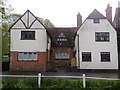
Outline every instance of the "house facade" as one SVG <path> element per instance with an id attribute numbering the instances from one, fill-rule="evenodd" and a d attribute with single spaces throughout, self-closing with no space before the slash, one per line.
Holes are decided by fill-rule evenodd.
<path id="1" fill-rule="evenodd" d="M 10 70 L 13 71 L 45 71 L 46 69 L 46 63 L 49 58 L 50 41 L 50 37 L 49 37 L 46 29 L 42 23 L 28 10 L 13 24 L 13 25 L 10 29 L 10 53 L 11 51 L 10 58 Z"/>
<path id="2" fill-rule="evenodd" d="M 82 25 L 77 32 L 76 38 L 75 41 L 76 54 L 77 60 L 77 68 L 80 69 L 108 69 L 113 69 L 117 70 L 118 68 L 118 58 L 117 41 L 117 34 L 115 30 L 111 24 L 110 23 L 105 16 L 103 16 L 100 12 L 95 9 L 86 19 Z"/>
<path id="3" fill-rule="evenodd" d="M 85 69 L 109 70 L 118 70 L 118 64 L 117 35 L 116 30 L 113 28 L 112 23 L 111 8 L 108 4 L 106 11 L 107 12 L 106 17 L 101 14 L 100 12 L 95 9 L 86 19 L 82 24 L 82 16 L 78 12 L 77 19 L 77 27 L 59 27 L 47 28 L 28 10 L 11 26 L 10 31 L 10 70 L 13 71 L 44 71 L 55 70 L 59 71 L 59 69 L 63 70 L 67 70 L 69 67 L 73 67 L 80 70 Z"/>

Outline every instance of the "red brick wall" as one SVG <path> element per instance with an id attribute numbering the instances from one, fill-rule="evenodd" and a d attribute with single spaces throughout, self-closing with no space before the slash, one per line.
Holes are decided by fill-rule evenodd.
<path id="1" fill-rule="evenodd" d="M 52 47 L 51 56 L 51 60 L 49 60 L 58 66 L 68 66 L 70 64 L 70 60 L 72 58 L 74 57 L 74 52 L 73 48 L 69 47 Z M 65 59 L 60 60 L 56 60 L 55 57 L 55 53 L 57 52 L 69 52 L 70 59 L 68 59 L 64 60 Z"/>
<path id="2" fill-rule="evenodd" d="M 18 61 L 18 53 L 16 52 L 11 52 L 11 56 L 10 69 L 12 71 L 45 71 L 46 69 L 46 64 L 47 56 L 46 52 L 38 52 L 38 60 L 36 61 Z"/>

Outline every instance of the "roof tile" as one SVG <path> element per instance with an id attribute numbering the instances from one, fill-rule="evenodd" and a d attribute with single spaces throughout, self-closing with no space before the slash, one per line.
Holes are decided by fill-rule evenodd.
<path id="1" fill-rule="evenodd" d="M 106 19 L 106 17 L 101 14 L 98 10 L 94 9 L 94 11 L 86 18 L 89 19 Z"/>

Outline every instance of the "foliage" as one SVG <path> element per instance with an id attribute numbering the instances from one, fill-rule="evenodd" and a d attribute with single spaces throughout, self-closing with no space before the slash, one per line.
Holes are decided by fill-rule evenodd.
<path id="1" fill-rule="evenodd" d="M 82 88 L 82 80 L 71 79 L 67 79 L 53 78 L 42 78 L 42 83 L 41 88 L 38 88 L 37 82 L 37 78 L 20 78 L 22 79 L 16 78 L 3 78 L 3 90 L 7 89 L 6 90 L 9 88 L 9 90 L 13 90 L 13 88 L 17 88 L 19 90 L 34 90 L 32 89 L 39 90 L 119 90 L 120 83 L 119 79 L 118 81 L 116 80 L 90 80 L 86 81 L 87 88 L 86 86 L 86 88 Z"/>
<path id="2" fill-rule="evenodd" d="M 50 28 L 50 27 L 54 27 L 54 26 L 50 21 L 49 19 L 45 19 L 44 22 L 45 27 Z"/>
<path id="3" fill-rule="evenodd" d="M 19 90 L 24 90 L 29 89 L 27 90 L 32 90 L 32 88 L 38 88 L 37 83 L 37 79 L 33 78 L 28 78 L 30 79 L 26 78 L 21 79 L 15 78 L 10 79 L 12 78 L 3 78 L 2 85 L 3 83 L 3 90 L 6 89 L 7 90 L 9 87 L 9 90 L 11 89 L 12 90 L 15 88 Z"/>
<path id="4" fill-rule="evenodd" d="M 9 54 L 9 45 L 10 45 L 9 43 L 10 39 L 9 41 L 10 35 L 9 37 L 9 33 L 8 29 L 9 31 L 9 26 L 8 25 L 4 23 L 2 26 L 2 54 L 4 55 L 5 54 Z"/>
<path id="5" fill-rule="evenodd" d="M 109 80 L 91 80 L 87 81 L 86 85 L 87 83 L 87 87 L 96 87 L 109 88 L 119 88 L 120 86 L 120 80 L 113 80 L 115 81 Z"/>
<path id="6" fill-rule="evenodd" d="M 9 58 L 10 60 L 9 56 L 7 57 L 2 57 L 2 61 L 5 62 L 9 62 Z"/>

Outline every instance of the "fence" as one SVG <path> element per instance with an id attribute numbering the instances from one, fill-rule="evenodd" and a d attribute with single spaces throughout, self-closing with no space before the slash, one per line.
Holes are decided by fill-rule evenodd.
<path id="1" fill-rule="evenodd" d="M 41 81 L 42 77 L 45 78 L 64 78 L 77 79 L 82 79 L 83 81 L 83 88 L 86 88 L 86 79 L 93 79 L 106 80 L 120 80 L 120 79 L 104 78 L 92 77 L 86 77 L 84 73 L 82 76 L 45 76 L 40 73 L 37 75 L 0 75 L 0 77 L 17 77 L 21 78 L 32 77 L 30 78 L 34 77 L 38 78 L 38 85 L 40 89 L 41 85 Z"/>

